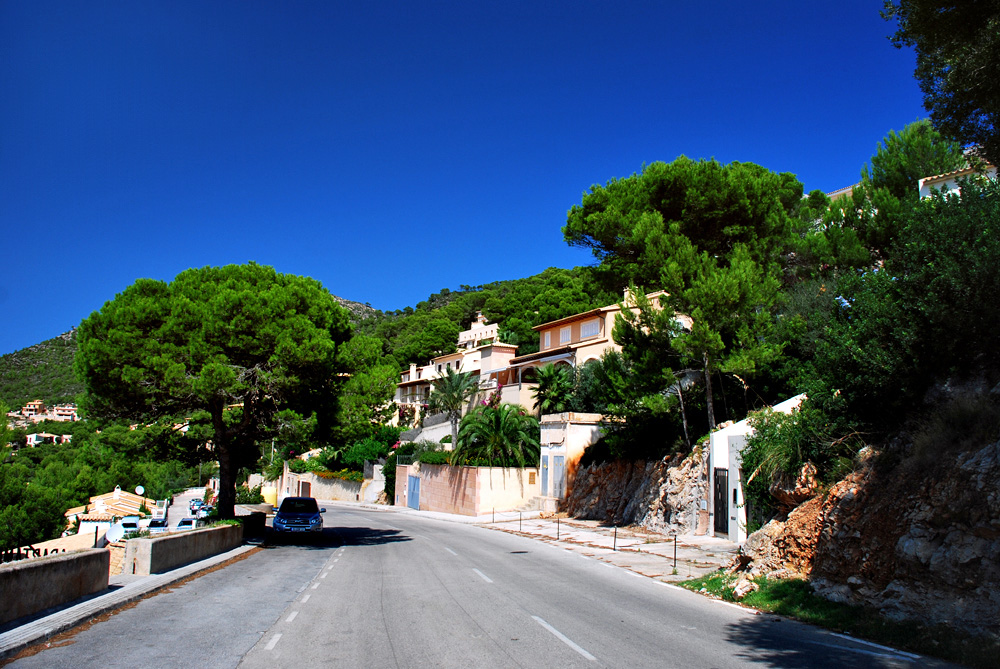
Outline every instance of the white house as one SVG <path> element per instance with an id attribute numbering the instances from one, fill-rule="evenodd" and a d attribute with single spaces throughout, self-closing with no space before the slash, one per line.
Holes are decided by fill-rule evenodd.
<path id="1" fill-rule="evenodd" d="M 726 537 L 733 542 L 742 543 L 747 539 L 747 518 L 742 485 L 743 479 L 741 454 L 747 443 L 747 438 L 753 431 L 746 419 L 713 432 L 710 437 L 709 472 L 709 489 L 712 493 L 709 500 L 710 527 L 714 528 L 714 535 Z M 806 395 L 800 394 L 772 407 L 772 411 L 789 414 L 799 407 Z"/>
<path id="2" fill-rule="evenodd" d="M 997 176 L 997 171 L 995 166 L 987 164 L 979 168 L 970 166 L 947 173 L 921 178 L 918 183 L 920 198 L 930 197 L 934 191 L 952 192 L 961 195 L 961 187 L 958 183 L 959 179 L 980 178 L 984 177 L 995 180 Z"/>

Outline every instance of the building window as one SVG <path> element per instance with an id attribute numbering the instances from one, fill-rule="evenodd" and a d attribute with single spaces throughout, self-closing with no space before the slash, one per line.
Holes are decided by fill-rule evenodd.
<path id="1" fill-rule="evenodd" d="M 571 327 L 567 326 L 560 329 L 560 344 L 568 344 L 571 340 Z"/>
<path id="2" fill-rule="evenodd" d="M 599 319 L 592 319 L 581 324 L 581 339 L 599 336 Z"/>
<path id="3" fill-rule="evenodd" d="M 551 332 L 545 332 L 544 335 L 544 344 L 542 348 L 547 349 L 551 347 Z"/>

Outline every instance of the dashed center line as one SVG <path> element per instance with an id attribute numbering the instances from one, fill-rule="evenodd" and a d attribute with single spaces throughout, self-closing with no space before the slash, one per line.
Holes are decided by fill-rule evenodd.
<path id="1" fill-rule="evenodd" d="M 481 577 L 484 581 L 488 583 L 492 583 L 493 581 L 479 570 L 474 568 L 473 571 Z"/>
<path id="2" fill-rule="evenodd" d="M 535 621 L 546 629 L 564 643 L 585 658 L 591 661 L 596 661 L 596 657 L 591 654 L 564 635 L 540 617 L 536 616 L 531 616 Z"/>
<path id="3" fill-rule="evenodd" d="M 280 639 L 282 635 L 281 633 L 276 633 L 269 641 L 265 647 L 265 649 L 269 651 L 274 649 L 274 648 Z"/>
<path id="4" fill-rule="evenodd" d="M 293 611 L 285 621 L 289 623 L 293 621 L 298 614 L 298 611 Z"/>
<path id="5" fill-rule="evenodd" d="M 318 588 L 320 584 L 317 582 L 316 582 L 312 584 L 311 589 L 315 589 L 314 590 Z"/>
<path id="6" fill-rule="evenodd" d="M 453 550 L 445 546 L 444 549 L 453 555 L 457 556 L 458 554 Z"/>
<path id="7" fill-rule="evenodd" d="M 311 595 L 309 594 L 305 594 L 307 595 L 304 595 L 300 601 L 302 602 L 300 603 L 306 603 L 309 599 Z"/>
<path id="8" fill-rule="evenodd" d="M 329 572 L 330 571 L 326 571 L 321 574 L 320 578 L 325 579 Z"/>

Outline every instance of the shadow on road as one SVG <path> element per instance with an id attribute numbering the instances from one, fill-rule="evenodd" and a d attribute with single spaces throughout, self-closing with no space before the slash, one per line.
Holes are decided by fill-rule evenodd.
<path id="1" fill-rule="evenodd" d="M 903 667 L 916 666 L 909 658 L 876 648 L 859 648 L 853 651 L 846 650 L 838 640 L 804 626 L 800 627 L 789 621 L 762 615 L 727 626 L 726 639 L 744 649 L 735 656 L 750 663 L 762 663 L 766 666 L 799 669 L 856 667 L 860 668 L 877 667 Z"/>
<path id="2" fill-rule="evenodd" d="M 300 546 L 309 549 L 327 549 L 342 546 L 374 546 L 413 540 L 399 530 L 381 529 L 357 527 L 325 527 L 321 533 L 278 533 L 268 528 L 263 547 L 268 548 L 285 545 Z"/>
<path id="3" fill-rule="evenodd" d="M 412 541 L 411 537 L 395 529 L 382 529 L 357 527 L 334 528 L 346 546 L 374 546 L 408 541 Z"/>

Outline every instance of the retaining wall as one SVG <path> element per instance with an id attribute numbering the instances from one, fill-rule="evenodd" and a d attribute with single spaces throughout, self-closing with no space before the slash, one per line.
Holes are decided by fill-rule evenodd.
<path id="1" fill-rule="evenodd" d="M 102 549 L 87 549 L 78 552 L 64 553 L 0 566 L 0 624 L 42 611 L 106 589 L 109 583 L 109 552 Z"/>
<path id="2" fill-rule="evenodd" d="M 164 572 L 174 568 L 230 550 L 240 545 L 243 538 L 243 527 L 238 525 L 225 525 L 217 527 L 195 530 L 153 538 L 130 539 L 127 543 L 122 573 L 128 574 L 147 575 Z"/>

